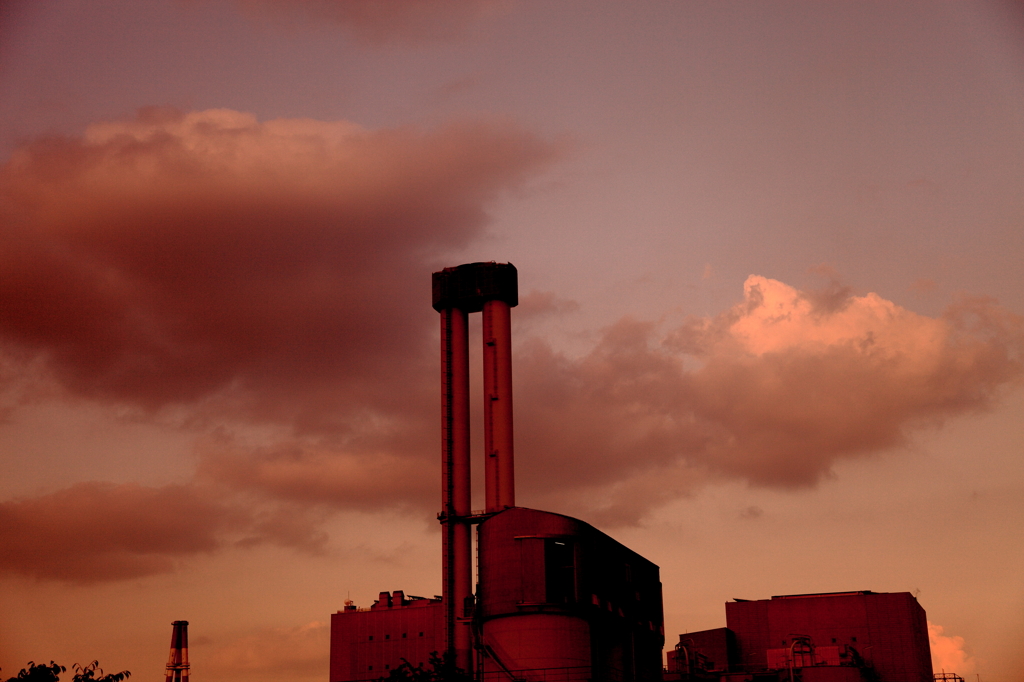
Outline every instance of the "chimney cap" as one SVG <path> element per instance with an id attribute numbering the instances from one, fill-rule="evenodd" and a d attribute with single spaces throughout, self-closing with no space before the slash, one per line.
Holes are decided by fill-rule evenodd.
<path id="1" fill-rule="evenodd" d="M 467 313 L 480 312 L 487 301 L 500 300 L 512 307 L 518 305 L 518 281 L 516 267 L 510 263 L 497 263 L 492 261 L 472 263 L 446 268 L 432 275 L 433 308 L 439 312 L 451 308 L 456 308 Z"/>

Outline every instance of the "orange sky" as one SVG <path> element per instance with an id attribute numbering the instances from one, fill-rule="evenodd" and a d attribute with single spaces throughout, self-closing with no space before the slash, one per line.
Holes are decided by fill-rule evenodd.
<path id="1" fill-rule="evenodd" d="M 365 606 L 383 589 L 430 596 L 440 591 L 437 319 L 429 304 L 429 274 L 443 266 L 481 260 L 512 261 L 520 271 L 521 304 L 513 313 L 518 502 L 589 520 L 663 567 L 667 636 L 723 625 L 726 599 L 854 589 L 916 592 L 930 619 L 937 666 L 992 682 L 1023 680 L 1024 592 L 1024 394 L 1020 392 L 1024 301 L 1024 17 L 1013 3 L 646 3 L 455 0 L 440 2 L 83 1 L 0 4 L 0 508 L 0 667 L 11 676 L 28 661 L 99 662 L 145 681 L 162 675 L 172 620 L 190 620 L 193 671 L 199 680 L 324 680 L 329 617 L 348 597 Z"/>

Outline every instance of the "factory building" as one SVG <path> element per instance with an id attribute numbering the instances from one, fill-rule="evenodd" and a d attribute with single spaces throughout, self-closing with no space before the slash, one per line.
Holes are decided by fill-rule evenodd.
<path id="1" fill-rule="evenodd" d="M 486 679 L 501 679 L 501 671 L 516 669 L 516 679 L 529 678 L 528 672 L 536 671 L 538 679 L 551 679 L 552 671 L 559 671 L 561 680 L 660 680 L 664 637 L 659 567 L 586 523 L 567 516 L 518 507 L 502 511 L 479 525 L 479 603 L 475 611 L 484 648 L 483 667 Z"/>
<path id="2" fill-rule="evenodd" d="M 518 302 L 517 271 L 511 264 L 471 263 L 433 273 L 433 307 L 441 316 L 441 368 L 442 596 L 433 598 L 407 597 L 402 591 L 382 592 L 370 608 L 359 608 L 349 602 L 331 618 L 330 682 L 356 682 L 381 679 L 404 662 L 421 666 L 436 652 L 479 682 L 898 682 L 933 682 L 925 613 L 911 594 L 860 592 L 778 596 L 758 601 L 738 600 L 726 604 L 727 627 L 684 634 L 668 656 L 668 670 L 662 670 L 663 626 L 662 591 L 658 566 L 583 521 L 563 515 L 516 506 L 514 485 L 510 311 Z M 484 510 L 471 510 L 470 403 L 468 315 L 482 312 Z M 473 571 L 473 537 L 478 564 Z"/>
<path id="3" fill-rule="evenodd" d="M 371 607 L 360 609 L 348 602 L 344 610 L 331 615 L 331 634 L 330 677 L 331 681 L 376 679 L 388 675 L 391 668 L 396 667 L 404 660 L 413 665 L 427 664 L 432 653 L 444 650 L 442 599 L 436 598 L 430 599 L 405 595 L 403 591 L 381 592 Z"/>
<path id="4" fill-rule="evenodd" d="M 764 600 L 735 600 L 726 604 L 727 627 L 680 635 L 679 643 L 668 655 L 668 680 L 731 682 L 780 682 L 800 679 L 804 682 L 932 682 L 933 677 L 925 612 L 911 593 L 852 592 L 777 596 Z"/>
<path id="5" fill-rule="evenodd" d="M 441 315 L 442 478 L 442 597 L 431 599 L 405 597 L 402 592 L 382 592 L 372 607 L 360 609 L 349 602 L 331 618 L 330 682 L 350 682 L 379 679 L 406 661 L 414 665 L 426 662 L 432 652 L 442 653 L 478 680 L 537 682 L 653 682 L 661 679 L 664 636 L 659 567 L 588 524 L 570 517 L 516 506 L 514 486 L 510 309 L 518 304 L 517 271 L 511 264 L 473 263 L 443 270 L 433 274 L 433 306 Z M 471 511 L 468 314 L 482 312 L 485 510 Z M 472 562 L 474 528 L 478 561 L 475 577 Z"/>

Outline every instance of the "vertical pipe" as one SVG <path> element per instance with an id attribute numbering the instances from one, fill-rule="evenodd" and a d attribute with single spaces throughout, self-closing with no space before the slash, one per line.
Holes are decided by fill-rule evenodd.
<path id="1" fill-rule="evenodd" d="M 170 652 L 166 668 L 165 682 L 176 682 L 175 678 L 177 674 L 179 660 L 176 654 L 179 650 L 178 643 L 178 629 L 176 623 L 172 623 L 172 635 L 170 647 Z"/>
<path id="2" fill-rule="evenodd" d="M 471 514 L 468 314 L 458 308 L 447 308 L 441 311 L 441 334 L 443 462 L 443 506 L 445 517 L 443 540 L 443 597 L 446 614 L 446 651 L 463 670 L 470 670 L 471 634 L 468 623 L 463 621 L 463 607 L 472 590 L 471 540 L 469 523 L 464 519 Z"/>
<path id="3" fill-rule="evenodd" d="M 190 672 L 188 653 L 188 633 L 187 631 L 188 621 L 179 621 L 181 628 L 181 669 L 180 678 L 181 682 L 189 682 Z"/>
<path id="4" fill-rule="evenodd" d="M 515 506 L 512 401 L 511 350 L 510 307 L 508 303 L 498 300 L 488 300 L 483 305 L 484 404 L 485 480 L 487 513 Z"/>

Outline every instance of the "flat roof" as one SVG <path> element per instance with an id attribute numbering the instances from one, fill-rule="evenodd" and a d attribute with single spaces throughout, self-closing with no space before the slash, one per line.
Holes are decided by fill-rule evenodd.
<path id="1" fill-rule="evenodd" d="M 847 596 L 875 594 L 873 591 L 867 590 L 861 591 L 832 592 L 828 593 L 813 593 L 789 595 L 780 595 L 772 596 L 771 599 L 794 599 L 803 598 L 824 597 Z"/>

